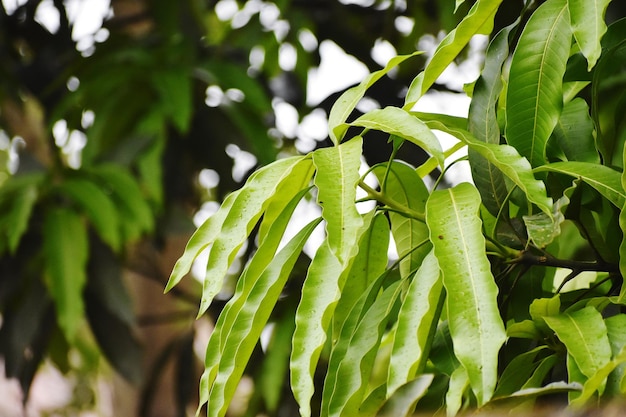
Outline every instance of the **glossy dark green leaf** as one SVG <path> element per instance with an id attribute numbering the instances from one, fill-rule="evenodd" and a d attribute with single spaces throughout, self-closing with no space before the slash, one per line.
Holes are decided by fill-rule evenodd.
<path id="1" fill-rule="evenodd" d="M 571 37 L 567 0 L 548 0 L 532 14 L 522 33 L 512 59 L 510 71 L 506 105 L 506 137 L 508 144 L 516 148 L 519 153 L 527 158 L 533 167 L 545 163 L 546 144 L 558 120 L 561 111 L 563 98 L 562 81 L 570 51 Z"/>

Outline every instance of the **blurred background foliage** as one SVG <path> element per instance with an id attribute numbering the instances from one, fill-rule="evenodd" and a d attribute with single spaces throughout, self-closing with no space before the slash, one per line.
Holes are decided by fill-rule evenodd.
<path id="1" fill-rule="evenodd" d="M 453 0 L 365 0 L 361 1 L 317 0 L 238 1 L 232 0 L 105 0 L 99 9 L 93 0 L 4 0 L 0 9 L 0 352 L 7 377 L 17 379 L 26 403 L 34 379 L 42 369 L 53 369 L 70 381 L 68 399 L 54 415 L 75 415 L 94 409 L 101 415 L 182 416 L 194 413 L 203 351 L 211 324 L 225 303 L 214 303 L 206 316 L 195 321 L 200 287 L 192 279 L 166 296 L 162 294 L 166 279 L 196 223 L 211 213 L 226 193 L 238 187 L 253 167 L 325 144 L 324 119 L 340 91 L 330 91 L 322 98 L 311 80 L 320 64 L 322 45 L 336 45 L 372 72 L 384 65 L 376 49 L 401 54 L 414 52 L 420 42 L 436 43 L 441 33 L 453 28 L 473 2 L 466 2 L 455 16 Z M 274 355 L 275 369 L 248 369 L 250 388 L 242 387 L 240 415 L 295 415 L 294 404 L 281 371 L 295 304 L 288 299 L 276 313 L 276 325 L 270 349 L 258 349 L 257 355 Z M 396 104 L 426 58 L 418 57 L 368 90 L 368 106 Z M 368 141 L 364 154 L 370 164 L 387 159 L 392 148 L 383 139 Z M 102 18 L 102 25 L 92 33 L 78 36 L 77 9 Z M 511 0 L 495 19 L 500 28 L 514 21 L 525 2 Z M 405 154 L 400 157 L 416 164 L 424 155 Z M 311 120 L 323 127 L 307 134 Z M 290 116 L 293 127 L 285 128 L 280 120 Z M 334 84 L 334 73 L 321 83 Z M 435 89 L 451 90 L 443 83 Z"/>

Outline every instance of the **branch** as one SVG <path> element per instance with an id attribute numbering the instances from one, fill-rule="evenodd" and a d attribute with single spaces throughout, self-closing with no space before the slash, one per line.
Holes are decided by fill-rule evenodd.
<path id="1" fill-rule="evenodd" d="M 368 197 L 381 203 L 385 205 L 394 211 L 407 217 L 415 219 L 422 222 L 425 222 L 425 215 L 400 204 L 393 200 L 383 193 L 378 191 L 367 185 L 364 181 L 360 181 L 359 185 L 362 189 L 368 193 Z"/>
<path id="2" fill-rule="evenodd" d="M 510 263 L 516 263 L 530 265 L 547 266 L 571 269 L 576 275 L 584 271 L 596 271 L 601 272 L 620 273 L 619 268 L 617 265 L 602 261 L 579 261 L 564 259 L 558 259 L 548 254 L 544 255 L 536 255 L 527 251 L 522 251 L 520 256 L 510 261 Z"/>

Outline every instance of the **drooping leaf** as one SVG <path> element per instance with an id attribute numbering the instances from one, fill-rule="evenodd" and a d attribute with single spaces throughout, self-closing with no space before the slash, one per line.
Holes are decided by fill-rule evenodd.
<path id="1" fill-rule="evenodd" d="M 339 144 L 343 138 L 348 127 L 345 123 L 352 112 L 358 103 L 364 96 L 368 88 L 394 68 L 409 58 L 422 54 L 419 50 L 411 54 L 396 56 L 390 60 L 384 68 L 369 75 L 358 85 L 349 89 L 342 94 L 333 105 L 329 114 L 328 123 L 329 136 L 335 145 Z"/>
<path id="2" fill-rule="evenodd" d="M 427 393 L 428 389 L 432 383 L 434 378 L 434 374 L 421 374 L 416 378 L 399 387 L 392 394 L 384 405 L 376 415 L 376 417 L 411 417 L 418 401 Z"/>
<path id="3" fill-rule="evenodd" d="M 448 417 L 452 417 L 458 414 L 463 404 L 463 398 L 470 384 L 470 382 L 466 368 L 461 366 L 455 369 L 450 378 L 448 390 L 445 397 L 446 405 L 446 414 Z"/>
<path id="4" fill-rule="evenodd" d="M 480 205 L 479 192 L 469 183 L 463 183 L 451 189 L 433 192 L 426 206 L 426 219 L 429 227 L 435 254 L 443 275 L 443 283 L 448 296 L 447 313 L 456 356 L 467 371 L 471 387 L 476 395 L 479 405 L 486 403 L 493 394 L 497 379 L 498 352 L 506 337 L 497 302 L 497 289 L 485 251 L 485 243 L 478 214 Z"/>
<path id="5" fill-rule="evenodd" d="M 313 153 L 313 162 L 317 170 L 314 181 L 318 191 L 318 202 L 322 209 L 322 216 L 326 222 L 327 237 L 329 246 L 341 263 L 345 262 L 355 241 L 357 231 L 361 226 L 363 221 L 356 209 L 356 188 L 360 177 L 359 171 L 362 148 L 362 138 L 357 137 L 338 146 L 319 149 Z"/>
<path id="6" fill-rule="evenodd" d="M 626 346 L 626 314 L 619 314 L 605 319 L 605 324 L 607 328 L 607 333 L 611 347 L 614 360 Z M 607 380 L 605 395 L 621 395 L 622 391 L 620 386 L 626 372 L 626 364 L 620 364 L 612 371 Z"/>
<path id="7" fill-rule="evenodd" d="M 570 403 L 571 406 L 576 407 L 581 407 L 597 392 L 602 393 L 608 377 L 610 373 L 614 371 L 617 367 L 626 363 L 626 349 L 623 349 L 621 352 L 599 369 L 584 383 L 582 393 Z"/>
<path id="8" fill-rule="evenodd" d="M 544 344 L 531 350 L 518 355 L 512 359 L 503 372 L 500 378 L 494 397 L 502 397 L 507 396 L 521 389 L 524 384 L 528 381 L 539 364 L 536 360 L 538 354 L 547 348 Z"/>
<path id="9" fill-rule="evenodd" d="M 343 328 L 329 362 L 329 373 L 335 378 L 326 379 L 332 383 L 324 385 L 322 411 L 326 402 L 328 409 L 328 416 L 353 416 L 358 415 L 359 408 L 364 399 L 370 376 L 380 341 L 396 299 L 400 293 L 400 282 L 395 282 L 384 290 L 359 321 L 357 326 L 353 331 L 347 325 Z M 350 330 L 347 335 L 344 330 Z"/>
<path id="10" fill-rule="evenodd" d="M 598 0 L 594 1 L 576 0 L 568 0 L 569 13 L 573 34 L 583 54 L 587 59 L 588 63 L 587 69 L 591 71 L 601 54 L 601 40 L 607 28 L 604 17 L 607 7 L 611 0 Z"/>
<path id="11" fill-rule="evenodd" d="M 387 196 L 399 204 L 421 214 L 425 213 L 425 206 L 429 193 L 423 181 L 413 168 L 399 161 L 392 161 L 390 165 L 381 165 L 374 167 L 373 172 L 378 178 L 379 183 L 383 184 L 383 188 Z M 411 272 L 416 270 L 430 249 L 430 244 L 423 244 L 428 237 L 428 229 L 426 223 L 391 210 L 388 215 L 391 222 L 391 228 L 398 254 L 401 259 L 400 266 L 400 272 L 403 277 L 408 277 Z M 422 243 L 423 247 L 417 248 Z"/>
<path id="12" fill-rule="evenodd" d="M 151 209 L 144 196 L 139 185 L 129 172 L 118 166 L 111 164 L 102 164 L 91 168 L 90 167 L 87 171 L 96 176 L 100 183 L 107 191 L 111 193 L 114 203 L 119 207 L 120 221 L 124 239 L 129 240 L 137 239 L 142 233 L 151 231 L 154 227 L 154 216 Z"/>
<path id="13" fill-rule="evenodd" d="M 39 187 L 43 180 L 43 175 L 39 174 L 29 174 L 13 177 L 8 181 L 1 184 L 0 193 L 0 208 L 3 214 L 0 218 L 0 236 L 3 236 L 10 253 L 14 254 L 18 247 L 22 236 L 26 231 L 32 213 L 39 194 Z M 3 241 L 0 245 L 0 253 L 4 250 L 5 244 Z"/>
<path id="14" fill-rule="evenodd" d="M 536 168 L 534 172 L 553 172 L 568 175 L 579 179 L 592 187 L 619 209 L 623 207 L 626 200 L 626 194 L 621 182 L 621 173 L 607 166 L 587 162 L 565 161 L 563 162 L 557 162 L 541 166 Z"/>
<path id="15" fill-rule="evenodd" d="M 506 137 L 508 144 L 516 148 L 520 154 L 528 158 L 532 166 L 537 166 L 545 163 L 546 144 L 558 120 L 561 111 L 563 98 L 562 81 L 570 51 L 571 37 L 567 0 L 548 0 L 534 12 L 524 29 L 512 58 L 506 102 Z"/>
<path id="16" fill-rule="evenodd" d="M 577 311 L 563 313 L 555 316 L 543 317 L 548 326 L 554 331 L 567 348 L 568 354 L 572 356 L 581 372 L 589 379 L 611 360 L 611 349 L 607 334 L 607 329 L 601 314 L 594 307 L 586 307 Z"/>
<path id="17" fill-rule="evenodd" d="M 444 158 L 440 143 L 430 129 L 421 121 L 403 109 L 389 106 L 383 109 L 379 109 L 371 111 L 363 115 L 350 124 L 353 126 L 358 126 L 381 131 L 404 139 L 420 147 L 435 157 L 438 161 L 441 168 L 444 164 Z"/>
<path id="18" fill-rule="evenodd" d="M 468 145 L 471 149 L 485 158 L 495 166 L 525 193 L 528 200 L 536 205 L 545 213 L 551 215 L 552 211 L 552 200 L 546 196 L 546 190 L 545 185 L 542 181 L 535 179 L 532 169 L 527 159 L 519 154 L 515 148 L 507 145 L 499 145 L 481 142 L 474 138 L 472 134 L 465 130 L 457 128 L 452 128 L 437 121 L 430 121 L 426 124 L 433 129 L 442 131 L 454 136 Z"/>
<path id="19" fill-rule="evenodd" d="M 437 259 L 431 249 L 419 269 L 412 278 L 398 314 L 397 327 L 394 335 L 393 346 L 388 370 L 387 393 L 389 396 L 401 386 L 409 382 L 424 370 L 431 345 L 433 341 L 444 299 L 442 282 Z"/>
<path id="20" fill-rule="evenodd" d="M 113 250 L 119 251 L 121 244 L 120 226 L 118 212 L 110 197 L 99 187 L 93 182 L 89 180 L 81 178 L 68 178 L 62 182 L 59 186 L 60 191 L 70 197 L 85 213 L 103 241 L 107 243 Z"/>
<path id="21" fill-rule="evenodd" d="M 389 222 L 384 214 L 380 213 L 374 216 L 369 227 L 360 237 L 357 254 L 352 263 L 338 303 L 333 316 L 333 333 L 338 334 L 347 316 L 354 305 L 374 280 L 378 278 L 386 269 L 388 261 L 387 255 L 390 238 Z"/>
<path id="22" fill-rule="evenodd" d="M 479 0 L 472 7 L 460 23 L 444 38 L 435 51 L 431 59 L 424 70 L 412 82 L 406 95 L 404 109 L 410 110 L 414 105 L 426 92 L 449 65 L 466 46 L 469 42 L 473 35 L 477 34 L 486 26 L 492 23 L 496 12 L 502 0 Z"/>
<path id="23" fill-rule="evenodd" d="M 56 308 L 58 323 L 66 338 L 70 342 L 75 340 L 76 333 L 84 317 L 84 306 L 82 294 L 86 281 L 86 266 L 88 255 L 88 248 L 87 231 L 79 215 L 73 211 L 63 208 L 53 208 L 48 211 L 44 219 L 44 240 L 43 245 L 47 283 Z"/>
<path id="24" fill-rule="evenodd" d="M 204 381 L 209 391 L 201 394 L 201 406 L 208 399 L 208 416 L 224 416 L 248 361 L 266 323 L 277 301 L 289 275 L 306 241 L 319 221 L 314 221 L 305 226 L 273 259 L 256 281 L 250 283 L 250 290 L 235 295 L 228 303 L 241 306 L 234 312 L 233 327 L 226 333 L 222 328 L 223 321 L 221 315 L 208 345 L 205 366 L 205 375 L 210 374 Z M 245 297 L 242 303 L 241 297 Z"/>
<path id="25" fill-rule="evenodd" d="M 468 122 L 468 130 L 474 135 L 477 140 L 487 143 L 499 144 L 501 135 L 496 113 L 497 100 L 499 99 L 503 86 L 502 77 L 502 67 L 509 54 L 508 38 L 511 31 L 516 26 L 517 22 L 500 31 L 490 43 L 485 54 L 485 63 L 481 75 L 475 84 L 469 109 Z M 469 149 L 468 154 L 473 179 L 481 195 L 482 202 L 492 215 L 496 216 L 505 200 L 508 193 L 502 172 L 491 163 L 473 149 Z"/>

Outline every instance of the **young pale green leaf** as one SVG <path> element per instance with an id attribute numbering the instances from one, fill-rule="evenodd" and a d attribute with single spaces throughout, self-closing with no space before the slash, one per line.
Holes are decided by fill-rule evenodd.
<path id="1" fill-rule="evenodd" d="M 412 416 L 417 403 L 427 392 L 434 379 L 434 374 L 421 374 L 416 378 L 399 387 L 391 395 L 384 405 L 376 415 L 376 417 L 408 417 Z"/>
<path id="2" fill-rule="evenodd" d="M 584 99 L 580 98 L 576 98 L 564 105 L 560 118 L 554 129 L 553 136 L 550 141 L 554 140 L 556 146 L 564 155 L 569 161 L 579 161 L 600 164 L 600 157 L 595 146 L 595 128 L 593 120 L 591 119 L 588 106 Z"/>
<path id="3" fill-rule="evenodd" d="M 257 279 L 249 283 L 249 290 L 240 292 L 228 303 L 239 306 L 230 310 L 233 317 L 231 328 L 226 332 L 222 325 L 226 320 L 218 320 L 207 349 L 207 361 L 205 365 L 209 375 L 207 382 L 209 387 L 208 402 L 211 405 L 207 408 L 208 416 L 224 416 L 249 359 L 298 257 L 305 243 L 319 221 L 313 221 L 304 227 L 270 262 Z M 214 338 L 218 339 L 216 343 L 210 343 Z"/>
<path id="4" fill-rule="evenodd" d="M 490 43 L 485 55 L 485 63 L 481 75 L 475 84 L 469 109 L 468 120 L 468 129 L 480 142 L 500 144 L 500 131 L 496 114 L 496 106 L 503 87 L 502 76 L 502 67 L 509 53 L 508 36 L 517 23 L 515 23 L 500 31 Z M 492 215 L 496 216 L 504 203 L 508 192 L 503 175 L 494 165 L 471 148 L 468 153 L 473 180 L 481 195 L 482 202 Z"/>
<path id="5" fill-rule="evenodd" d="M 340 297 L 341 291 L 338 281 L 343 271 L 343 266 L 330 247 L 326 239 L 317 251 L 311 263 L 301 292 L 302 296 L 295 316 L 296 326 L 293 338 L 293 344 L 290 364 L 291 374 L 291 384 L 294 395 L 300 407 L 300 416 L 305 417 L 311 417 L 311 412 L 310 402 L 314 392 L 314 386 L 313 377 L 321 351 L 326 341 L 327 330 L 330 323 L 334 309 Z"/>
<path id="6" fill-rule="evenodd" d="M 355 330 L 345 325 L 330 358 L 329 365 L 329 375 L 325 384 L 322 406 L 322 410 L 328 409 L 327 416 L 356 416 L 363 401 L 380 341 L 385 330 L 389 316 L 401 291 L 400 282 L 395 282 L 386 288 L 358 322 Z"/>
<path id="7" fill-rule="evenodd" d="M 549 244 L 557 237 L 561 234 L 561 224 L 565 221 L 564 213 L 570 201 L 566 194 L 554 204 L 552 216 L 542 212 L 531 215 L 526 215 L 522 216 L 523 221 L 526 228 L 529 239 L 538 247 L 543 248 Z"/>
<path id="8" fill-rule="evenodd" d="M 345 123 L 352 112 L 358 103 L 364 96 L 368 88 L 394 68 L 407 59 L 423 53 L 419 50 L 411 54 L 396 56 L 390 60 L 384 68 L 369 75 L 358 85 L 349 89 L 342 94 L 333 105 L 330 111 L 328 119 L 328 128 L 330 138 L 335 145 L 339 144 L 343 138 L 348 127 Z"/>
<path id="9" fill-rule="evenodd" d="M 554 382 L 542 387 L 525 388 L 510 395 L 514 398 L 534 398 L 543 395 L 556 394 L 565 392 L 580 391 L 581 389 L 581 385 L 577 383 L 568 383 L 562 381 L 558 382 Z"/>
<path id="10" fill-rule="evenodd" d="M 121 227 L 124 239 L 131 240 L 139 238 L 142 233 L 151 231 L 154 227 L 154 215 L 141 190 L 140 186 L 128 171 L 113 164 L 102 164 L 91 168 L 87 168 L 86 171 L 95 176 L 97 181 L 105 190 L 110 192 L 112 199 L 119 209 Z"/>
<path id="11" fill-rule="evenodd" d="M 458 128 L 451 128 L 438 121 L 428 121 L 427 124 L 432 129 L 439 130 L 454 136 L 468 145 L 470 149 L 481 155 L 496 167 L 524 192 L 527 199 L 538 207 L 545 213 L 551 215 L 552 213 L 552 200 L 546 196 L 546 191 L 545 184 L 541 181 L 534 178 L 532 168 L 527 159 L 519 154 L 516 149 L 510 146 L 485 143 L 478 140 L 468 131 Z"/>
<path id="12" fill-rule="evenodd" d="M 480 206 L 480 197 L 476 188 L 465 182 L 451 189 L 434 191 L 426 205 L 426 218 L 435 252 L 443 277 L 443 282 L 449 300 L 455 300 L 447 303 L 447 315 L 456 356 L 467 371 L 471 386 L 480 405 L 485 404 L 492 396 L 497 380 L 498 352 L 506 337 L 497 302 L 497 289 L 485 251 L 485 242 L 482 232 L 482 225 L 478 214 Z"/>
<path id="13" fill-rule="evenodd" d="M 429 355 L 429 351 L 434 337 L 443 304 L 444 296 L 440 271 L 437 259 L 431 250 L 422 263 L 419 269 L 412 278 L 398 314 L 397 327 L 394 335 L 393 346 L 388 371 L 387 394 L 390 395 L 402 386 L 423 372 Z"/>
<path id="14" fill-rule="evenodd" d="M 28 223 L 39 194 L 39 188 L 43 180 L 43 175 L 39 174 L 19 175 L 2 184 L 0 191 L 0 210 L 4 213 L 0 218 L 0 236 L 6 239 L 6 243 L 10 252 L 14 254 L 18 247 L 22 236 L 27 229 Z M 0 245 L 0 254 L 4 249 L 4 241 Z"/>
<path id="15" fill-rule="evenodd" d="M 272 225 L 282 213 L 285 208 L 289 204 L 293 197 L 299 193 L 303 189 L 308 188 L 314 173 L 314 168 L 311 157 L 303 160 L 293 169 L 288 180 L 282 181 L 274 193 L 274 197 L 270 200 L 264 213 L 263 218 L 259 227 L 258 239 L 261 243 L 267 236 L 268 231 L 270 230 Z"/>
<path id="16" fill-rule="evenodd" d="M 576 407 L 581 407 L 597 392 L 603 393 L 602 392 L 608 377 L 617 367 L 625 363 L 626 363 L 626 349 L 623 349 L 616 357 L 608 362 L 602 367 L 600 368 L 584 383 L 582 393 L 570 403 L 571 406 Z"/>
<path id="17" fill-rule="evenodd" d="M 606 327 L 602 315 L 594 307 L 586 307 L 577 311 L 563 313 L 559 315 L 543 317 L 548 326 L 553 330 L 566 347 L 569 353 L 573 358 L 581 372 L 589 379 L 610 361 L 612 355 Z"/>
<path id="18" fill-rule="evenodd" d="M 377 130 L 397 136 L 406 140 L 420 147 L 435 157 L 438 161 L 441 168 L 444 164 L 444 157 L 440 142 L 431 131 L 423 122 L 412 115 L 404 109 L 389 106 L 383 109 L 379 109 L 368 112 L 350 124 L 352 125 Z"/>
<path id="19" fill-rule="evenodd" d="M 387 255 L 390 238 L 390 229 L 388 220 L 383 213 L 378 213 L 373 217 L 369 226 L 359 239 L 358 252 L 351 264 L 341 296 L 333 316 L 333 334 L 338 333 L 342 327 L 345 320 L 354 305 L 375 279 L 379 277 L 386 269 L 388 261 Z"/>
<path id="20" fill-rule="evenodd" d="M 588 63 L 588 71 L 591 71 L 601 54 L 601 40 L 607 28 L 604 18 L 607 7 L 611 0 L 596 0 L 592 1 L 584 0 L 568 0 L 569 13 L 573 34 L 583 54 L 587 59 Z"/>
<path id="21" fill-rule="evenodd" d="M 86 283 L 86 267 L 88 256 L 88 240 L 86 228 L 80 217 L 76 212 L 63 208 L 52 208 L 46 214 L 44 220 L 44 234 L 43 251 L 45 258 L 46 279 L 55 305 L 58 323 L 66 339 L 71 342 L 75 341 L 76 332 L 84 317 L 83 289 Z"/>
<path id="22" fill-rule="evenodd" d="M 435 51 L 431 59 L 424 70 L 414 79 L 410 86 L 405 99 L 404 109 L 410 110 L 414 105 L 426 92 L 449 65 L 466 46 L 474 35 L 478 33 L 486 26 L 492 23 L 496 12 L 502 0 L 479 0 L 472 7 L 468 13 L 458 25 L 444 38 Z"/>
<path id="23" fill-rule="evenodd" d="M 545 156 L 546 144 L 558 120 L 561 111 L 563 98 L 562 81 L 570 51 L 571 37 L 567 0 L 548 0 L 534 12 L 524 29 L 512 58 L 506 102 L 506 139 L 509 144 L 517 149 L 520 154 L 528 158 L 532 166 L 543 165 L 546 160 Z"/>
<path id="24" fill-rule="evenodd" d="M 470 384 L 469 378 L 466 369 L 463 367 L 459 367 L 455 369 L 450 378 L 448 390 L 445 397 L 446 407 L 446 415 L 449 417 L 453 417 L 457 415 L 463 404 L 463 398 Z"/>
<path id="25" fill-rule="evenodd" d="M 121 245 L 120 224 L 117 210 L 109 195 L 105 192 L 93 182 L 89 180 L 81 178 L 68 178 L 59 185 L 59 190 L 71 198 L 84 211 L 102 240 L 108 244 L 114 251 L 118 251 Z"/>
<path id="26" fill-rule="evenodd" d="M 287 181 L 291 172 L 303 161 L 304 157 L 293 157 L 280 160 L 268 165 L 254 173 L 239 192 L 223 222 L 220 230 L 210 249 L 207 266 L 206 277 L 204 281 L 202 298 L 199 311 L 199 315 L 204 313 L 208 308 L 214 297 L 219 291 L 222 285 L 222 280 L 239 249 L 248 236 L 269 203 L 274 196 L 277 188 L 282 181 Z"/>
<path id="27" fill-rule="evenodd" d="M 622 185 L 621 178 L 621 173 L 607 166 L 597 164 L 588 162 L 567 161 L 552 163 L 535 168 L 535 172 L 553 172 L 568 175 L 579 179 L 591 186 L 609 201 L 621 210 L 626 200 L 626 194 Z"/>
<path id="28" fill-rule="evenodd" d="M 206 220 L 193 234 L 187 244 L 183 254 L 177 261 L 171 273 L 167 284 L 165 288 L 165 292 L 169 291 L 180 282 L 185 275 L 189 272 L 196 257 L 212 244 L 220 233 L 222 226 L 234 203 L 242 190 L 240 189 L 228 195 L 222 203 L 218 211 Z"/>
<path id="29" fill-rule="evenodd" d="M 383 164 L 375 166 L 373 171 L 387 196 L 401 206 L 406 207 L 418 213 L 424 214 L 426 201 L 430 194 L 423 181 L 412 167 L 398 161 L 392 161 L 390 165 Z M 428 239 L 428 229 L 425 223 L 394 211 L 389 211 L 389 217 L 391 224 L 391 228 L 398 254 L 402 259 L 400 263 L 400 272 L 402 277 L 407 277 L 420 266 L 422 261 L 430 249 L 430 245 L 424 245 L 420 248 L 417 247 Z"/>
<path id="30" fill-rule="evenodd" d="M 363 223 L 362 218 L 356 209 L 356 187 L 360 178 L 359 171 L 361 162 L 362 138 L 357 137 L 338 146 L 319 149 L 313 153 L 313 162 L 317 170 L 314 181 L 318 191 L 318 203 L 322 208 L 322 216 L 326 222 L 327 239 L 329 246 L 340 262 L 345 263 L 356 240 L 356 233 Z"/>

